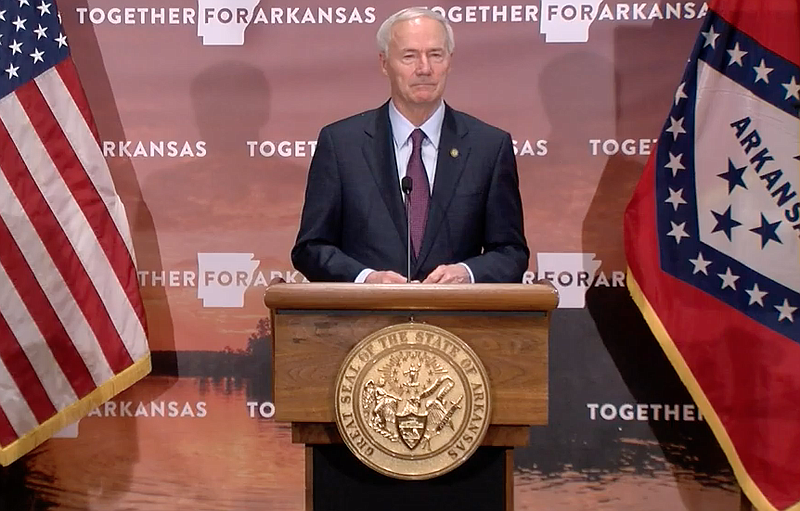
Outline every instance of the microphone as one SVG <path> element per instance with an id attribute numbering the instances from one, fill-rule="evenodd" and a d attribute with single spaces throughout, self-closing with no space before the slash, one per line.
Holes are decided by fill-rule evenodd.
<path id="1" fill-rule="evenodd" d="M 402 191 L 405 196 L 405 202 L 407 218 L 407 282 L 411 282 L 411 235 L 410 230 L 411 226 L 410 217 L 410 194 L 413 188 L 413 179 L 409 176 L 404 176 L 401 181 L 401 187 Z"/>

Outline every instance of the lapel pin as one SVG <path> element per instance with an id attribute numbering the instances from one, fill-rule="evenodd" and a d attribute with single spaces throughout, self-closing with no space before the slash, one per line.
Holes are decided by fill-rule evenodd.
<path id="1" fill-rule="evenodd" d="M 453 147 L 450 151 L 450 156 L 454 158 L 457 158 L 459 154 L 459 153 L 458 149 L 454 148 Z"/>

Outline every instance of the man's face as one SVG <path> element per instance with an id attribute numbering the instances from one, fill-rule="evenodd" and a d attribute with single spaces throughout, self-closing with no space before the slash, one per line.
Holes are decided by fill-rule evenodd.
<path id="1" fill-rule="evenodd" d="M 438 103 L 444 93 L 447 76 L 450 70 L 451 56 L 446 49 L 444 28 L 438 21 L 425 17 L 421 17 L 396 23 L 393 27 L 387 55 L 379 55 L 383 72 L 390 80 L 392 97 L 396 103 L 403 103 L 409 106 Z"/>

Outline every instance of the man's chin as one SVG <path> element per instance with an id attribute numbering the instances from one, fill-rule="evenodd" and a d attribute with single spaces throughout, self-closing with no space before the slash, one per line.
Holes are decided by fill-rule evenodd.
<path id="1" fill-rule="evenodd" d="M 418 94 L 413 97 L 413 102 L 420 105 L 425 105 L 434 103 L 438 103 L 441 99 L 441 96 L 436 94 Z"/>

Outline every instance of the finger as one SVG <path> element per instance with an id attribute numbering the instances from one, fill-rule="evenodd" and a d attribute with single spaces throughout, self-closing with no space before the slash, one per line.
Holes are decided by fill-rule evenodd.
<path id="1" fill-rule="evenodd" d="M 466 271 L 462 266 L 458 265 L 450 265 L 447 270 L 446 277 L 440 282 L 451 284 L 457 284 L 464 283 L 469 281 L 468 275 Z"/>
<path id="2" fill-rule="evenodd" d="M 431 272 L 425 280 L 424 283 L 440 283 L 442 279 L 446 273 L 446 269 L 444 265 L 440 265 Z"/>
<path id="3" fill-rule="evenodd" d="M 387 272 L 383 271 L 375 271 L 367 276 L 366 282 L 370 283 L 379 284 L 387 283 Z"/>
<path id="4" fill-rule="evenodd" d="M 392 271 L 386 273 L 385 283 L 406 283 L 406 278 L 399 274 Z"/>
<path id="5" fill-rule="evenodd" d="M 440 281 L 440 283 L 445 283 L 447 284 L 454 283 L 458 280 L 456 280 L 457 275 L 452 271 L 450 270 L 445 273 Z"/>
<path id="6" fill-rule="evenodd" d="M 436 270 L 435 270 L 429 274 L 423 281 L 423 283 L 427 284 L 431 283 L 435 283 L 437 278 L 436 274 Z"/>

